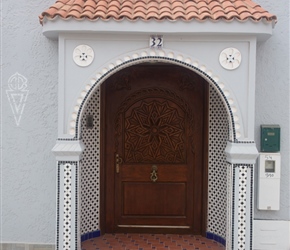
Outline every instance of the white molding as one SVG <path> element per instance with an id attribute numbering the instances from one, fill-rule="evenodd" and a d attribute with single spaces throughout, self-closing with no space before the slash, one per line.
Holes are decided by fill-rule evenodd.
<path id="1" fill-rule="evenodd" d="M 92 21 L 86 19 L 80 20 L 70 19 L 64 20 L 60 18 L 56 18 L 51 20 L 44 18 L 43 25 L 43 34 L 49 38 L 57 39 L 60 33 L 74 33 L 79 32 L 86 33 L 93 33 L 136 34 L 146 33 L 150 35 L 157 34 L 181 34 L 210 35 L 208 34 L 217 35 L 255 35 L 259 41 L 266 41 L 272 34 L 274 23 L 270 22 L 260 21 L 256 22 L 250 19 L 243 22 L 237 20 L 227 21 L 223 20 L 215 21 L 209 20 L 201 22 L 196 20 L 186 21 L 181 20 L 173 21 L 168 20 L 158 21 L 154 20 L 144 21 L 139 19 L 134 21 L 124 19 L 120 21 L 112 20 L 113 19 L 106 21 L 99 19 Z"/>
<path id="2" fill-rule="evenodd" d="M 225 150 L 226 158 L 227 161 L 232 164 L 255 164 L 258 156 L 258 151 L 254 142 L 252 143 L 240 143 L 228 142 Z"/>
<path id="3" fill-rule="evenodd" d="M 248 80 L 247 89 L 248 87 L 247 96 L 247 118 L 244 122 L 244 132 L 245 138 L 249 138 L 249 140 L 254 139 L 255 137 L 255 129 L 254 131 L 255 125 L 255 100 L 256 78 L 256 45 L 257 41 L 256 40 L 252 40 L 248 43 L 250 43 L 249 50 L 248 68 L 249 68 Z"/>
<path id="4" fill-rule="evenodd" d="M 82 141 L 81 140 L 73 141 L 62 141 L 58 140 L 56 144 L 53 148 L 52 151 L 56 157 L 56 160 L 59 161 L 78 161 L 80 160 L 82 156 L 82 152 L 84 151 L 85 147 Z"/>

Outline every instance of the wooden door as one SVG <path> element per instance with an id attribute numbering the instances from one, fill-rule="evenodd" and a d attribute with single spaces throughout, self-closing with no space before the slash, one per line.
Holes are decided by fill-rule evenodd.
<path id="1" fill-rule="evenodd" d="M 106 228 L 106 232 L 116 232 L 187 233 L 202 234 L 205 215 L 205 196 L 207 192 L 205 188 L 205 179 L 206 169 L 204 158 L 204 151 L 207 146 L 206 135 L 207 131 L 205 121 L 207 84 L 202 78 L 189 70 L 177 66 L 163 65 L 144 65 L 128 67 L 110 77 L 103 85 L 101 94 L 103 98 L 102 107 L 103 126 L 102 130 L 103 138 L 103 168 L 105 184 L 104 188 L 105 206 L 103 210 L 105 220 L 102 226 Z"/>

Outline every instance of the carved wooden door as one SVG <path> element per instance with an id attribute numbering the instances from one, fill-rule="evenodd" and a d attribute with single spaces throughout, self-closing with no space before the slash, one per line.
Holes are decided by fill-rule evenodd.
<path id="1" fill-rule="evenodd" d="M 108 79 L 103 85 L 101 94 L 105 96 L 103 104 L 103 115 L 105 122 L 103 131 L 105 135 L 103 142 L 105 150 L 103 153 L 106 178 L 105 194 L 106 200 L 105 216 L 106 232 L 163 232 L 188 233 L 201 234 L 203 229 L 205 184 L 204 179 L 204 155 L 205 144 L 204 135 L 207 130 L 204 123 L 206 85 L 202 78 L 190 71 L 181 67 L 164 65 L 143 65 L 130 67 L 121 71 Z"/>

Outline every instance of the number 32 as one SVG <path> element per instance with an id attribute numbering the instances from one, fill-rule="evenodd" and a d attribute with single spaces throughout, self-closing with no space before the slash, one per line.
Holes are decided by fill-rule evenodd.
<path id="1" fill-rule="evenodd" d="M 150 41 L 151 39 L 150 47 L 153 48 L 159 48 L 163 46 L 163 38 L 161 37 L 151 37 Z"/>

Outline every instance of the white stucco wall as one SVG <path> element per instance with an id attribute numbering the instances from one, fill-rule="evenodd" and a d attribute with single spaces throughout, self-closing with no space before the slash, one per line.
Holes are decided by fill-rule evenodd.
<path id="1" fill-rule="evenodd" d="M 42 28 L 38 20 L 38 15 L 46 8 L 53 3 L 53 0 L 31 1 L 21 0 L 17 2 L 6 0 L 2 2 L 2 19 L 3 23 L 2 34 L 2 63 L 1 67 L 2 75 L 1 81 L 2 140 L 1 189 L 1 237 L 0 241 L 11 242 L 54 243 L 55 239 L 56 197 L 56 162 L 51 150 L 55 143 L 57 135 L 57 67 L 58 61 L 57 42 L 49 40 L 42 35 Z M 26 77 L 29 92 L 19 127 L 16 124 L 6 94 L 9 77 L 17 72 Z"/>
<path id="2" fill-rule="evenodd" d="M 51 151 L 57 137 L 57 103 L 58 47 L 57 42 L 48 39 L 42 35 L 42 29 L 38 21 L 38 15 L 49 6 L 54 3 L 54 0 L 25 1 L 21 0 L 15 2 L 8 0 L 2 0 L 2 19 L 3 23 L 2 36 L 2 79 L 1 106 L 2 118 L 1 122 L 2 134 L 1 195 L 1 242 L 21 242 L 54 243 L 55 239 L 56 189 L 56 163 Z M 257 53 L 256 109 L 256 141 L 259 148 L 259 124 L 271 123 L 280 124 L 282 128 L 282 137 L 281 152 L 282 156 L 281 203 L 281 209 L 277 212 L 263 212 L 255 211 L 255 218 L 265 218 L 281 220 L 290 220 L 289 207 L 289 182 L 290 178 L 289 167 L 289 38 L 289 0 L 274 1 L 270 0 L 255 0 L 271 12 L 277 15 L 279 21 L 274 30 L 274 35 L 266 42 L 259 43 Z M 17 127 L 5 92 L 8 88 L 8 80 L 16 71 L 26 77 L 29 93 L 24 111 L 19 125 Z"/>
<path id="3" fill-rule="evenodd" d="M 290 132 L 289 123 L 290 125 L 289 99 L 290 94 L 289 79 L 289 0 L 274 1 L 270 0 L 257 0 L 257 2 L 269 11 L 277 15 L 278 21 L 274 29 L 273 35 L 268 41 L 257 44 L 257 59 L 256 90 L 256 105 L 255 138 L 257 146 L 260 151 L 260 124 L 279 124 L 281 127 L 281 159 L 282 163 L 281 174 L 281 186 L 280 207 L 280 211 L 261 211 L 255 210 L 255 219 L 263 219 L 290 220 L 289 179 L 290 181 L 289 162 L 290 148 L 289 144 Z M 257 179 L 257 171 L 256 176 Z"/>

